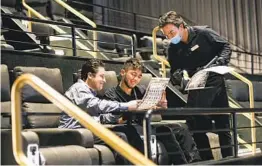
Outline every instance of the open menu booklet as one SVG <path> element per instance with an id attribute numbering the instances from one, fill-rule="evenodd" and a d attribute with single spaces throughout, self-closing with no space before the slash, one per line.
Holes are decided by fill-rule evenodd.
<path id="1" fill-rule="evenodd" d="M 165 91 L 167 84 L 168 86 L 169 78 L 152 78 L 148 86 L 145 94 L 141 102 L 142 103 L 139 103 L 137 110 L 145 110 L 150 109 L 157 105 L 160 101 L 162 97 L 164 91 Z"/>

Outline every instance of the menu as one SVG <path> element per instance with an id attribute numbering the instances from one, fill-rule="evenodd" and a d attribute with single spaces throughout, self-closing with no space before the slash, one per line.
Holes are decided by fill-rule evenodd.
<path id="1" fill-rule="evenodd" d="M 157 105 L 160 101 L 162 97 L 163 92 L 165 91 L 167 84 L 168 86 L 169 78 L 152 78 L 148 86 L 145 94 L 142 100 L 139 104 L 138 106 L 138 110 L 145 110 L 150 109 Z"/>

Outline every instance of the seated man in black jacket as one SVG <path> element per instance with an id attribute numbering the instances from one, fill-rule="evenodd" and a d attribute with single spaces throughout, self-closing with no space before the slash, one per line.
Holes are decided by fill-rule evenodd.
<path id="1" fill-rule="evenodd" d="M 196 147 L 195 143 L 191 135 L 188 130 L 181 126 L 176 125 L 172 126 L 162 126 L 155 129 L 157 133 L 163 131 L 171 133 L 167 136 L 157 136 L 157 139 L 161 141 L 164 145 L 168 152 L 180 151 L 180 154 L 176 155 L 169 155 L 170 160 L 169 163 L 172 164 L 180 164 L 189 163 L 200 160 L 199 154 Z M 127 101 L 142 99 L 145 93 L 146 88 L 138 86 L 136 85 L 141 81 L 142 77 L 142 64 L 136 58 L 132 58 L 127 60 L 124 65 L 120 72 L 121 78 L 120 84 L 116 87 L 109 89 L 105 92 L 105 98 L 115 101 L 124 102 L 129 102 Z M 158 106 L 163 108 L 167 108 L 167 101 L 164 93 L 162 99 L 159 103 Z M 121 120 L 123 117 L 120 115 L 114 117 Z"/>

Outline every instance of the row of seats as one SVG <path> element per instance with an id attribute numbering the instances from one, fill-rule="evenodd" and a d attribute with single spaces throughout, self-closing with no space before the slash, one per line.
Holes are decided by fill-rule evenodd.
<path id="1" fill-rule="evenodd" d="M 226 82 L 230 90 L 229 92 L 236 101 L 242 106 L 246 108 L 250 107 L 249 103 L 249 90 L 248 85 L 243 82 L 239 80 L 226 80 Z M 255 108 L 262 108 L 262 81 L 252 81 L 253 86 L 254 90 L 254 104 Z"/>
<path id="2" fill-rule="evenodd" d="M 132 51 L 132 37 L 127 35 L 119 34 L 116 33 L 98 32 L 97 36 L 98 44 L 98 49 L 102 51 L 115 53 L 114 54 L 116 55 L 112 58 L 116 58 L 119 56 L 121 57 L 130 55 L 132 54 L 131 49 Z M 91 34 L 88 35 L 91 36 Z"/>
<path id="3" fill-rule="evenodd" d="M 46 164 L 76 164 L 96 165 L 107 164 L 115 164 L 114 156 L 111 150 L 106 146 L 94 144 L 93 134 L 87 129 L 79 129 L 75 130 L 65 129 L 58 129 L 59 115 L 62 111 L 32 88 L 26 85 L 22 90 L 22 98 L 23 126 L 23 134 L 22 132 L 24 147 L 24 152 L 26 153 L 26 147 L 30 144 L 36 144 L 40 147 L 40 151 L 46 161 Z M 1 149 L 6 152 L 2 154 L 2 159 L 1 164 L 17 164 L 12 153 L 12 149 L 10 117 L 11 106 L 10 99 L 10 84 L 19 76 L 24 73 L 31 73 L 39 77 L 60 93 L 63 94 L 64 92 L 60 70 L 56 68 L 32 67 L 25 67 L 17 66 L 10 72 L 6 65 L 1 65 L 1 127 L 2 145 Z M 104 89 L 98 93 L 103 96 L 104 91 L 109 88 L 117 85 L 118 83 L 117 74 L 113 71 L 107 71 L 105 76 L 107 82 Z M 141 83 L 143 85 L 147 85 L 152 77 L 151 74 L 144 74 Z M 163 163 L 166 155 L 160 152 L 155 160 L 158 163 Z M 48 115 L 48 116 L 33 114 L 35 115 L 29 115 L 29 113 L 38 113 L 36 112 L 55 113 L 54 115 Z M 158 151 L 163 152 L 165 148 L 161 143 L 157 143 Z"/>
<path id="4" fill-rule="evenodd" d="M 97 35 L 98 45 L 98 49 L 103 52 L 108 56 L 112 58 L 116 58 L 128 56 L 132 54 L 132 41 L 132 37 L 127 35 L 116 33 L 117 34 L 105 32 L 98 32 Z M 26 3 L 44 16 L 56 21 L 60 21 L 65 18 L 66 14 L 68 11 L 52 0 L 26 0 Z M 40 40 L 40 43 L 43 44 L 49 45 L 50 43 L 48 36 L 56 34 L 54 30 L 47 25 L 34 22 L 32 22 L 32 32 L 34 32 L 36 36 L 36 39 Z M 140 55 L 142 59 L 147 60 L 151 60 L 152 50 L 152 37 L 145 36 L 140 39 L 140 47 L 137 54 Z M 26 11 L 23 12 L 21 3 L 15 0 L 3 0 L 1 3 L 4 7 L 9 9 L 13 13 L 19 13 L 25 17 Z M 158 56 L 163 54 L 163 49 L 165 45 L 161 38 L 157 38 L 157 43 L 158 51 L 161 50 L 161 52 L 158 52 Z M 87 35 L 89 39 L 93 40 L 92 31 L 84 32 Z M 54 50 L 47 49 L 47 47 L 44 47 L 44 52 L 54 53 Z M 63 30 L 67 31 L 69 35 L 72 29 L 63 27 Z M 6 38 L 14 40 L 10 34 Z M 17 43 L 15 43 L 15 48 L 18 48 Z"/>
<path id="5" fill-rule="evenodd" d="M 61 113 L 61 110 L 51 103 L 45 98 L 29 86 L 25 86 L 22 91 L 22 111 L 24 115 L 23 137 L 24 149 L 26 155 L 27 145 L 32 144 L 38 144 L 41 152 L 48 165 L 64 164 L 68 165 L 69 164 L 78 165 L 83 164 L 88 165 L 115 164 L 114 156 L 112 152 L 108 147 L 94 144 L 93 134 L 89 130 L 85 129 L 72 130 L 68 129 L 59 129 L 57 128 L 59 120 L 59 114 L 49 116 L 33 115 L 27 115 L 26 113 L 34 112 Z M 17 164 L 12 153 L 12 146 L 10 118 L 11 111 L 10 96 L 10 78 L 8 69 L 6 65 L 1 65 L 1 138 L 2 144 L 1 148 L 2 152 L 2 157 L 1 164 Z M 12 74 L 16 78 L 23 73 L 31 73 L 46 81 L 49 85 L 62 94 L 63 94 L 62 77 L 59 69 L 51 69 L 39 67 L 14 67 Z"/>
<path id="6" fill-rule="evenodd" d="M 27 149 L 28 145 L 33 144 L 37 144 L 39 148 L 40 153 L 43 157 L 44 165 L 96 165 L 111 164 L 115 164 L 115 160 L 113 154 L 110 149 L 105 146 L 99 145 L 95 145 L 93 141 L 93 137 L 92 133 L 88 130 L 84 129 L 71 130 L 61 129 L 49 130 L 51 129 L 30 129 L 25 130 L 21 133 L 23 144 L 23 152 L 27 155 Z M 5 129 L 1 129 L 1 165 L 18 165 L 13 156 L 12 141 L 12 131 Z"/>
<path id="7" fill-rule="evenodd" d="M 128 36 L 128 35 L 108 33 L 106 32 L 98 32 L 98 49 L 108 53 L 107 55 L 113 58 L 117 58 L 131 54 L 132 42 L 132 37 Z M 65 17 L 66 9 L 52 0 L 26 0 L 26 3 L 42 15 L 51 19 L 55 21 L 62 21 Z M 56 35 L 56 32 L 50 27 L 46 24 L 36 23 L 38 22 L 32 22 L 32 32 L 35 33 L 37 40 L 40 40 L 40 43 L 43 44 L 50 45 L 49 36 Z M 8 8 L 12 13 L 20 13 L 19 15 L 25 16 L 26 12 L 22 10 L 21 3 L 15 0 L 3 0 L 1 3 L 4 8 Z M 92 31 L 88 31 L 85 35 L 89 35 L 90 42 L 92 43 L 93 38 Z M 71 33 L 71 27 L 60 27 L 69 34 Z M 12 39 L 12 35 L 6 33 L 8 40 Z M 44 50 L 54 54 L 54 50 L 47 50 L 45 46 Z M 86 44 L 82 39 L 81 41 L 84 45 Z M 76 32 L 80 32 L 79 28 Z M 17 43 L 15 43 L 15 47 L 17 47 Z M 71 23 L 68 19 L 67 22 Z M 11 27 L 6 27 L 9 28 Z"/>

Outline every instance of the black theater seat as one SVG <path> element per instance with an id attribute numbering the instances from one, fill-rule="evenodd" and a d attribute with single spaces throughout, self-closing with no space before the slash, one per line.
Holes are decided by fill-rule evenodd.
<path id="1" fill-rule="evenodd" d="M 98 31 L 97 33 L 98 47 L 99 50 L 106 55 L 107 55 L 111 58 L 118 58 L 119 56 L 116 50 L 115 41 L 116 43 L 115 38 L 113 33 L 101 32 Z M 90 35 L 91 37 L 91 34 Z"/>
<path id="2" fill-rule="evenodd" d="M 147 87 L 148 86 L 150 81 L 151 81 L 152 77 L 152 74 L 148 73 L 143 73 L 142 76 L 142 78 L 139 84 L 137 85 L 142 86 L 144 86 L 146 89 Z"/>
<path id="3" fill-rule="evenodd" d="M 249 90 L 248 85 L 244 83 L 239 80 L 226 80 L 226 82 L 229 88 L 229 94 L 231 94 L 234 99 L 240 103 L 240 105 L 246 108 L 250 107 L 249 94 Z M 262 108 L 262 82 L 256 81 L 252 81 L 253 86 L 254 90 L 254 107 L 257 108 Z"/>
<path id="4" fill-rule="evenodd" d="M 61 110 L 51 103 L 41 95 L 30 87 L 26 86 L 22 91 L 23 109 L 24 113 L 35 112 L 39 112 L 56 113 L 55 115 L 51 115 L 46 116 L 40 115 L 27 115 L 27 127 L 28 127 L 27 131 L 31 131 L 36 132 L 40 140 L 40 146 L 46 147 L 47 146 L 67 146 L 72 145 L 84 147 L 88 153 L 93 165 L 105 164 L 104 161 L 110 161 L 109 164 L 114 164 L 115 160 L 113 154 L 109 148 L 104 146 L 102 149 L 107 149 L 102 151 L 101 151 L 94 146 L 94 142 L 93 135 L 88 129 L 59 129 L 57 128 L 59 121 Z M 14 67 L 14 73 L 16 77 L 24 73 L 31 73 L 37 76 L 63 95 L 62 77 L 59 69 L 55 68 L 54 69 L 41 67 Z M 105 159 L 102 158 L 105 157 Z"/>
<path id="5" fill-rule="evenodd" d="M 255 108 L 262 108 L 262 81 L 254 81 L 252 82 L 253 84 L 254 90 L 254 94 Z"/>
<path id="6" fill-rule="evenodd" d="M 99 96 L 103 96 L 106 90 L 110 89 L 108 88 L 116 87 L 118 84 L 117 76 L 115 72 L 116 71 L 106 71 L 105 74 L 106 83 L 104 85 L 103 89 L 100 91 L 98 93 Z"/>
<path id="7" fill-rule="evenodd" d="M 23 147 L 23 151 L 26 155 L 27 153 L 27 146 L 30 144 L 36 144 L 39 146 L 39 150 L 44 159 L 46 165 L 97 165 L 97 163 L 92 164 L 92 160 L 87 149 L 82 146 L 77 145 L 73 145 L 51 146 L 42 146 L 40 145 L 42 141 L 36 133 L 32 131 L 24 131 L 20 134 L 22 134 Z M 1 150 L 5 153 L 1 153 L 1 165 L 17 165 L 13 155 L 12 142 L 12 134 L 11 130 L 4 130 L 6 131 L 1 131 Z"/>
<path id="8" fill-rule="evenodd" d="M 52 0 L 50 1 L 49 2 L 49 8 L 47 8 L 47 13 L 50 18 L 52 18 L 52 20 L 59 21 L 63 19 L 64 17 L 65 19 L 66 9 L 57 3 L 56 1 Z"/>
<path id="9" fill-rule="evenodd" d="M 26 3 L 31 7 L 42 15 L 46 17 L 48 17 L 48 15 L 47 10 L 46 10 L 49 4 L 49 0 L 25 0 Z"/>
<path id="10" fill-rule="evenodd" d="M 132 37 L 127 35 L 121 34 L 114 34 L 116 43 L 116 48 L 118 53 L 120 57 L 132 55 L 132 45 L 133 45 L 132 41 Z"/>
<path id="11" fill-rule="evenodd" d="M 9 74 L 8 69 L 6 65 L 1 64 L 1 129 L 7 129 L 11 128 L 10 122 L 11 123 L 10 119 L 11 109 L 11 104 L 10 89 L 10 85 Z"/>
<path id="12" fill-rule="evenodd" d="M 150 60 L 152 59 L 151 56 L 153 53 L 153 40 L 151 36 L 142 36 L 144 37 L 140 38 L 141 42 L 141 48 L 138 48 L 138 50 L 140 53 L 141 57 L 145 60 Z M 157 50 L 157 55 L 164 55 L 164 47 L 163 40 L 160 38 L 156 38 Z"/>
<path id="13" fill-rule="evenodd" d="M 22 109 L 25 114 L 32 112 L 39 112 L 56 113 L 56 115 L 45 116 L 41 115 L 33 115 L 27 116 L 27 120 L 26 127 L 29 128 L 54 128 L 58 127 L 59 117 L 60 117 L 59 113 L 63 112 L 62 111 L 39 93 L 29 86 L 27 85 L 23 88 L 22 93 L 22 98 L 23 104 Z M 35 75 L 41 79 L 43 80 L 57 91 L 62 94 L 63 94 L 63 90 L 62 77 L 59 69 L 55 68 L 56 69 L 52 69 L 41 67 L 15 67 L 14 70 L 14 74 L 16 78 L 22 74 L 25 73 L 30 73 Z"/>
<path id="14" fill-rule="evenodd" d="M 74 165 L 96 165 L 100 164 L 98 158 L 99 158 L 98 154 L 96 155 L 90 155 L 89 149 L 94 149 L 93 146 L 93 136 L 90 131 L 85 129 L 81 130 L 71 130 L 53 129 L 48 128 L 44 129 L 32 129 L 24 130 L 22 133 L 23 146 L 24 146 L 23 150 L 26 155 L 27 151 L 27 146 L 30 144 L 37 144 L 42 155 L 43 155 L 46 165 L 56 165 L 60 164 L 67 165 L 73 164 Z M 1 116 L 1 151 L 4 153 L 1 153 L 1 165 L 17 165 L 13 155 L 12 140 L 12 130 L 9 128 L 11 127 L 9 119 L 11 114 L 9 73 L 6 65 L 1 65 L 1 115 L 6 112 L 7 116 L 5 117 Z M 53 124 L 54 118 L 42 117 L 43 118 L 37 117 L 39 118 L 32 118 L 30 122 L 32 127 L 46 127 Z M 16 68 L 15 71 L 24 72 L 23 68 Z M 34 109 L 29 103 L 29 108 Z M 26 94 L 26 89 L 23 93 Z M 48 123 L 44 124 L 45 120 Z M 37 101 L 40 98 L 36 98 Z"/>

